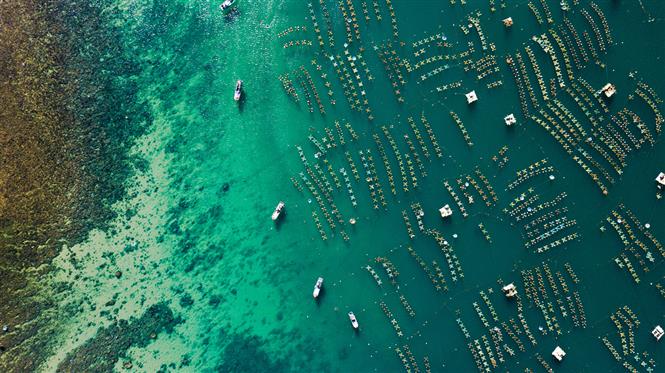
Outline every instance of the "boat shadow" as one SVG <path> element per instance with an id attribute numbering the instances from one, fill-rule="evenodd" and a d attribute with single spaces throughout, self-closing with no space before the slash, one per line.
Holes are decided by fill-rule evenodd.
<path id="1" fill-rule="evenodd" d="M 228 13 L 224 15 L 224 20 L 226 24 L 231 23 L 235 21 L 240 15 L 240 12 L 237 7 L 233 7 L 232 9 L 228 11 Z"/>
<path id="2" fill-rule="evenodd" d="M 326 290 L 325 292 L 325 287 L 321 287 L 318 296 L 315 298 L 314 299 L 317 306 L 317 307 L 321 307 L 322 306 L 323 298 L 325 298 Z"/>
<path id="3" fill-rule="evenodd" d="M 274 221 L 275 230 L 278 231 L 280 230 L 283 223 L 288 217 L 285 210 L 283 210 L 282 213 L 278 219 Z"/>
<path id="4" fill-rule="evenodd" d="M 238 109 L 240 113 L 243 113 L 245 104 L 247 97 L 247 93 L 243 91 L 241 96 L 239 100 L 238 101 Z"/>

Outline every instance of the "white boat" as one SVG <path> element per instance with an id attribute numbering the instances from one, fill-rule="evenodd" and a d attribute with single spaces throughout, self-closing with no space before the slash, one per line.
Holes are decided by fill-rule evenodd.
<path id="1" fill-rule="evenodd" d="M 323 282 L 323 278 L 321 277 L 318 278 L 313 291 L 313 296 L 314 298 L 318 298 L 319 295 L 322 287 Z"/>
<path id="2" fill-rule="evenodd" d="M 221 4 L 220 5 L 220 9 L 223 11 L 230 9 L 235 2 L 235 0 L 226 0 Z"/>
<path id="3" fill-rule="evenodd" d="M 359 324 L 353 312 L 349 312 L 348 315 L 352 325 L 354 329 L 358 329 L 359 328 Z"/>
<path id="4" fill-rule="evenodd" d="M 236 85 L 234 95 L 234 99 L 235 101 L 239 101 L 242 95 L 242 83 L 244 83 L 240 80 L 238 80 Z"/>
<path id="5" fill-rule="evenodd" d="M 285 203 L 281 201 L 280 201 L 276 207 L 272 215 L 272 220 L 275 221 L 279 218 L 285 206 Z"/>

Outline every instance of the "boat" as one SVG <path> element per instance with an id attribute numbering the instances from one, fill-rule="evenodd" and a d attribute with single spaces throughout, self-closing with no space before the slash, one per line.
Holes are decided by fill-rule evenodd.
<path id="1" fill-rule="evenodd" d="M 318 278 L 313 291 L 313 296 L 314 298 L 318 298 L 319 295 L 322 288 L 323 279 L 324 278 L 320 277 Z"/>
<path id="2" fill-rule="evenodd" d="M 220 8 L 223 12 L 224 11 L 228 10 L 235 4 L 236 0 L 225 0 L 221 5 L 220 3 Z"/>
<path id="3" fill-rule="evenodd" d="M 235 101 L 239 101 L 242 95 L 242 83 L 244 83 L 240 80 L 238 80 L 236 84 L 234 95 L 234 99 Z"/>
<path id="4" fill-rule="evenodd" d="M 285 206 L 285 203 L 281 201 L 280 201 L 276 207 L 272 215 L 272 220 L 275 221 L 279 218 Z"/>
<path id="5" fill-rule="evenodd" d="M 353 312 L 349 312 L 348 315 L 352 325 L 354 329 L 358 329 L 359 328 L 359 324 Z"/>

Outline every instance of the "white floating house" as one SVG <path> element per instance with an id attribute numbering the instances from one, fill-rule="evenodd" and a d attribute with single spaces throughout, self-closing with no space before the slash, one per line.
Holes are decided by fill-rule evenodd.
<path id="1" fill-rule="evenodd" d="M 601 90 L 605 95 L 608 98 L 613 96 L 616 92 L 616 88 L 613 84 L 609 83 L 607 83 Z"/>
<path id="2" fill-rule="evenodd" d="M 516 124 L 517 121 L 514 115 L 512 113 L 504 117 L 505 126 L 510 127 L 515 124 Z"/>
<path id="3" fill-rule="evenodd" d="M 512 26 L 513 24 L 513 19 L 510 17 L 503 19 L 502 21 L 505 27 L 508 28 Z"/>
<path id="4" fill-rule="evenodd" d="M 665 334 L 665 330 L 664 332 L 663 328 L 659 325 L 652 330 L 652 334 L 656 339 L 658 342 Z"/>
<path id="5" fill-rule="evenodd" d="M 507 298 L 511 298 L 517 295 L 517 292 L 516 287 L 513 282 L 501 288 Z"/>
<path id="6" fill-rule="evenodd" d="M 552 353 L 552 355 L 558 362 L 562 361 L 566 354 L 564 350 L 558 346 L 557 346 Z"/>
<path id="7" fill-rule="evenodd" d="M 467 100 L 467 103 L 470 104 L 478 100 L 478 98 L 475 92 L 475 90 L 473 90 L 465 95 Z"/>
<path id="8" fill-rule="evenodd" d="M 657 176 L 655 180 L 658 184 L 658 187 L 661 188 L 665 187 L 665 174 L 664 172 L 660 172 L 658 176 Z"/>
<path id="9" fill-rule="evenodd" d="M 442 218 L 446 218 L 452 215 L 453 213 L 451 207 L 447 204 L 440 208 L 439 211 L 440 213 Z"/>

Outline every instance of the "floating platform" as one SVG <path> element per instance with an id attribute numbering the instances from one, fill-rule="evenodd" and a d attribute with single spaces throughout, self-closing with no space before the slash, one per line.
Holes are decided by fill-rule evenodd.
<path id="1" fill-rule="evenodd" d="M 616 92 L 616 88 L 613 84 L 609 83 L 607 83 L 601 90 L 605 95 L 608 98 L 612 97 Z"/>
<path id="2" fill-rule="evenodd" d="M 558 362 L 562 361 L 566 354 L 566 353 L 561 347 L 557 346 L 552 353 L 552 355 Z"/>
<path id="3" fill-rule="evenodd" d="M 502 290 L 507 298 L 512 298 L 516 296 L 517 294 L 516 285 L 515 287 L 514 283 L 510 283 L 502 288 Z"/>
<path id="4" fill-rule="evenodd" d="M 505 126 L 510 127 L 517 123 L 516 117 L 512 113 L 504 117 Z"/>
<path id="5" fill-rule="evenodd" d="M 659 184 L 659 188 L 662 188 L 664 185 L 665 187 L 665 174 L 664 172 L 660 172 L 656 178 L 655 181 Z"/>
<path id="6" fill-rule="evenodd" d="M 440 213 L 442 218 L 446 218 L 452 215 L 453 213 L 452 209 L 451 209 L 450 205 L 447 204 L 442 207 L 439 210 Z"/>
<path id="7" fill-rule="evenodd" d="M 467 103 L 470 104 L 477 101 L 478 99 L 475 90 L 466 94 Z"/>

